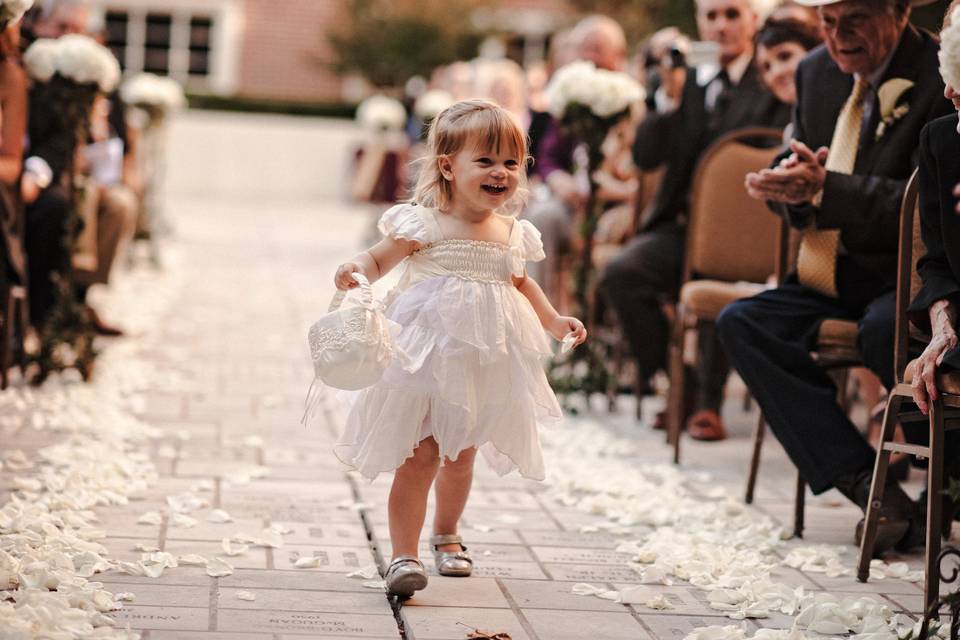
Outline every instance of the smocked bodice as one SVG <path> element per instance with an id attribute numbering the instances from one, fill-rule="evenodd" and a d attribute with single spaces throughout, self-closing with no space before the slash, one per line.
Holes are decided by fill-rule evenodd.
<path id="1" fill-rule="evenodd" d="M 495 242 L 460 239 L 445 239 L 430 243 L 418 250 L 411 258 L 411 266 L 428 261 L 443 272 L 435 274 L 455 276 L 466 280 L 489 283 L 511 283 L 513 275 L 517 275 L 518 261 L 521 275 L 523 259 L 515 248 Z"/>

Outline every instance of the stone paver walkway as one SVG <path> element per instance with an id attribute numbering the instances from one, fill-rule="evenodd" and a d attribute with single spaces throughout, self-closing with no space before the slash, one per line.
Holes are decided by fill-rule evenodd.
<path id="1" fill-rule="evenodd" d="M 188 188 L 203 159 L 176 154 L 204 148 L 204 136 L 223 136 L 208 113 L 185 117 L 175 128 L 172 146 L 173 184 L 170 201 L 179 238 L 171 267 L 182 281 L 150 335 L 137 337 L 153 365 L 181 381 L 147 391 L 139 417 L 164 431 L 150 451 L 160 481 L 131 504 L 98 510 L 113 559 L 136 560 L 138 544 L 180 555 L 224 556 L 223 538 L 254 537 L 269 526 L 283 532 L 281 547 L 254 546 L 230 558 L 233 575 L 210 578 L 201 567 L 176 567 L 155 580 L 112 571 L 96 576 L 113 592 L 134 592 L 135 601 L 112 615 L 119 623 L 141 631 L 147 640 L 326 638 L 463 639 L 471 629 L 509 633 L 513 640 L 682 638 L 694 628 L 713 624 L 785 628 L 791 621 L 783 615 L 737 623 L 709 605 L 705 590 L 682 583 L 656 587 L 671 607 L 661 611 L 571 593 L 575 583 L 587 583 L 611 590 L 642 582 L 639 573 L 626 565 L 632 554 L 615 550 L 622 542 L 636 539 L 651 528 L 630 522 L 612 534 L 609 518 L 558 501 L 557 485 L 496 478 L 479 462 L 474 492 L 463 521 L 463 533 L 478 563 L 471 579 L 431 578 L 430 587 L 395 612 L 382 592 L 347 574 L 390 558 L 385 509 L 390 477 L 383 476 L 371 484 L 347 474 L 329 451 L 341 417 L 332 398 L 323 419 L 309 430 L 298 424 L 311 373 L 305 346 L 306 327 L 326 308 L 333 266 L 353 254 L 370 224 L 368 212 L 340 204 L 333 194 L 302 201 L 250 186 L 251 168 L 238 167 L 234 184 L 218 173 L 219 189 L 203 195 Z M 685 446 L 685 468 L 699 490 L 722 488 L 740 497 L 755 412 L 743 412 L 736 387 L 726 408 L 734 436 L 722 444 Z M 632 445 L 628 452 L 609 451 L 610 457 L 637 467 L 665 464 L 669 457 L 661 435 L 635 423 L 628 399 L 619 413 L 589 412 L 561 427 L 562 439 L 600 421 L 605 431 Z M 916 612 L 921 606 L 918 585 L 891 579 L 862 585 L 854 580 L 780 566 L 773 574 L 785 584 L 846 595 L 870 593 L 896 611 Z M 320 173 L 343 175 L 338 159 L 347 155 L 341 126 L 283 123 L 265 134 L 257 119 L 225 118 L 226 126 L 253 133 L 252 145 L 271 145 L 272 135 L 308 141 L 289 151 L 306 163 L 317 151 L 312 141 L 330 138 L 329 165 L 313 164 Z M 806 544 L 846 544 L 848 566 L 856 560 L 850 538 L 856 515 L 836 494 L 808 500 Z M 790 524 L 794 472 L 770 437 L 762 469 L 756 512 Z M 210 503 L 191 515 L 200 521 L 190 528 L 174 525 L 166 497 L 187 493 Z M 21 434 L 14 442 L 28 453 L 47 442 Z M 217 525 L 206 520 L 211 508 L 227 511 L 234 521 Z M 165 513 L 160 525 L 136 522 L 148 510 Z M 570 460 L 570 452 L 549 449 L 547 458 Z M 11 470 L 0 472 L 1 487 L 10 487 Z M 776 552 L 781 557 L 802 542 L 792 541 Z M 296 568 L 304 557 L 315 567 Z"/>

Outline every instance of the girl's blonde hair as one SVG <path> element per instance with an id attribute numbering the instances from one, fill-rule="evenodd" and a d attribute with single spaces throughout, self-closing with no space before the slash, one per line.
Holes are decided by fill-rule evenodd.
<path id="1" fill-rule="evenodd" d="M 519 185 L 514 195 L 495 212 L 504 215 L 516 215 L 525 206 L 527 194 L 526 184 L 527 136 L 512 115 L 500 106 L 485 100 L 473 99 L 458 102 L 441 111 L 430 124 L 427 142 L 427 153 L 418 162 L 422 163 L 412 201 L 424 206 L 443 210 L 447 209 L 453 198 L 452 184 L 440 173 L 439 159 L 444 156 L 451 156 L 463 150 L 469 141 L 473 141 L 479 149 L 499 152 L 505 144 L 508 151 L 514 153 L 520 166 Z"/>

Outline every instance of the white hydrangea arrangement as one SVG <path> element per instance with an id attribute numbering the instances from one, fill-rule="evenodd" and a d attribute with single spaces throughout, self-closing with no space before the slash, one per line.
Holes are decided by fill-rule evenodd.
<path id="1" fill-rule="evenodd" d="M 25 13 L 33 6 L 35 0 L 3 0 L 0 4 L 0 22 L 14 22 L 22 18 Z"/>
<path id="2" fill-rule="evenodd" d="M 183 89 L 179 83 L 171 78 L 150 73 L 140 73 L 128 79 L 121 85 L 120 94 L 123 101 L 127 104 L 165 113 L 182 108 L 187 104 Z"/>
<path id="3" fill-rule="evenodd" d="M 940 34 L 941 39 L 939 52 L 940 72 L 945 84 L 960 91 L 960 7 L 955 7 L 950 15 L 949 26 L 942 30 Z"/>
<path id="4" fill-rule="evenodd" d="M 550 111 L 555 118 L 562 119 L 567 113 L 570 106 L 579 105 L 588 108 L 592 114 L 600 118 L 609 118 L 628 111 L 632 106 L 640 103 L 645 97 L 643 88 L 632 78 L 624 73 L 598 69 L 593 63 L 585 61 L 577 61 L 563 67 L 554 74 L 546 90 Z"/>
<path id="5" fill-rule="evenodd" d="M 25 66 L 31 78 L 42 83 L 48 83 L 55 75 L 79 85 L 96 85 L 100 91 L 111 92 L 119 82 L 121 71 L 117 60 L 110 50 L 88 37 L 80 34 L 69 34 L 56 39 L 38 39 L 25 52 L 23 58 Z"/>
<path id="6" fill-rule="evenodd" d="M 416 116 L 425 121 L 430 120 L 438 115 L 442 111 L 454 103 L 454 99 L 452 95 L 444 90 L 435 89 L 426 92 L 417 99 L 414 106 L 414 112 Z"/>
<path id="7" fill-rule="evenodd" d="M 402 130 L 406 123 L 407 116 L 405 108 L 398 100 L 381 95 L 373 95 L 361 102 L 356 111 L 356 121 L 360 126 L 369 131 L 380 132 Z"/>

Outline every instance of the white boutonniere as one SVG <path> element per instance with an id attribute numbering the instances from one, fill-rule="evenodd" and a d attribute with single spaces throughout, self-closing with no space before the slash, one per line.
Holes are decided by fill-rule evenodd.
<path id="1" fill-rule="evenodd" d="M 906 116 L 910 109 L 909 104 L 900 101 L 908 90 L 913 87 L 914 82 L 901 78 L 893 78 L 883 83 L 877 91 L 880 108 L 880 119 L 875 134 L 875 140 L 880 140 L 894 123 Z"/>

